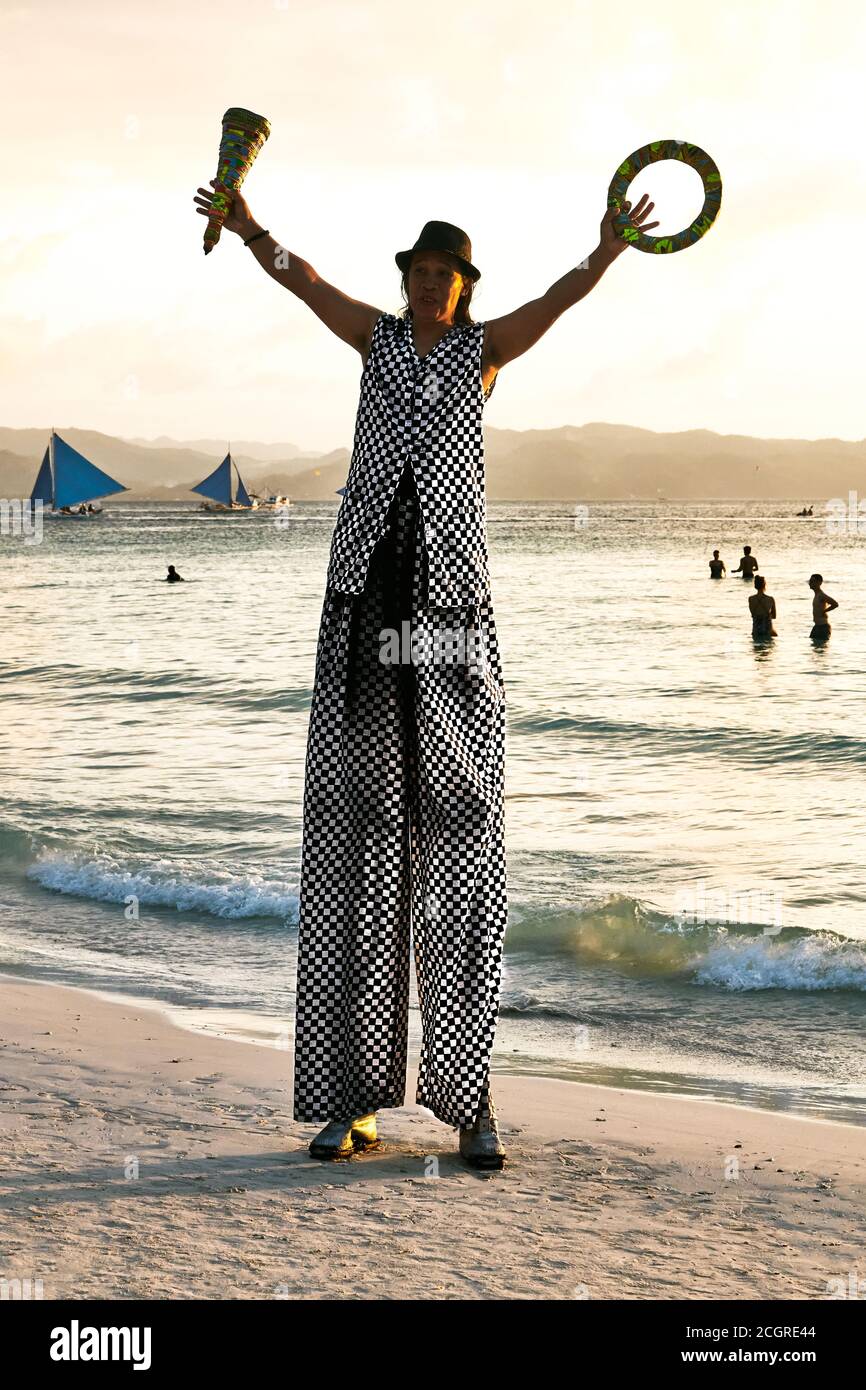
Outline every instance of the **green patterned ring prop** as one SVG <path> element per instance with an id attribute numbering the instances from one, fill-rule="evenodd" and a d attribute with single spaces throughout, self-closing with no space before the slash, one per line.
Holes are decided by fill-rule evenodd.
<path id="1" fill-rule="evenodd" d="M 698 147 L 683 141 L 668 139 L 648 144 L 629 156 L 617 169 L 608 191 L 608 207 L 617 209 L 618 214 L 614 221 L 614 227 L 623 238 L 641 251 L 657 253 L 670 253 L 679 251 L 700 239 L 715 221 L 721 206 L 722 184 L 718 168 L 708 154 Z M 668 159 L 678 159 L 697 171 L 701 178 L 704 191 L 704 203 L 698 216 L 688 228 L 673 236 L 653 236 L 631 225 L 629 218 L 622 210 L 629 185 L 637 174 L 649 164 Z"/>

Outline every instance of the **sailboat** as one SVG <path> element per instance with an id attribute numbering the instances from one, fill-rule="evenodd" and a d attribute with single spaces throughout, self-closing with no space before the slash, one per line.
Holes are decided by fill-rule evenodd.
<path id="1" fill-rule="evenodd" d="M 85 505 L 98 498 L 128 490 L 67 443 L 53 429 L 29 499 L 33 503 L 40 501 L 43 505 L 43 514 L 60 519 L 90 519 L 102 515 L 102 508 L 85 510 Z"/>
<path id="2" fill-rule="evenodd" d="M 232 458 L 230 450 L 220 465 L 209 475 L 190 490 L 201 494 L 210 500 L 200 504 L 200 509 L 209 512 L 225 512 L 239 510 L 256 510 L 259 504 L 257 499 L 253 499 L 247 491 L 236 464 Z M 236 477 L 236 486 L 233 479 L 232 468 Z"/>

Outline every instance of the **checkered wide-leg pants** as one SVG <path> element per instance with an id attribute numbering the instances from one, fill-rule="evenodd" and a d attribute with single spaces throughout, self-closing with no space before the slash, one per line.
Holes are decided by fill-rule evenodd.
<path id="1" fill-rule="evenodd" d="M 402 486 L 389 511 L 388 527 L 374 554 L 362 595 L 325 594 L 308 737 L 303 813 L 295 1048 L 294 1119 L 319 1122 L 405 1104 L 411 926 L 423 1036 L 415 1101 L 452 1126 L 471 1127 L 485 1096 L 499 1005 L 502 950 L 507 914 L 503 811 L 505 704 L 495 623 L 490 600 L 471 609 L 426 609 L 426 562 L 416 497 Z M 400 635 L 403 661 L 381 661 L 383 628 Z"/>

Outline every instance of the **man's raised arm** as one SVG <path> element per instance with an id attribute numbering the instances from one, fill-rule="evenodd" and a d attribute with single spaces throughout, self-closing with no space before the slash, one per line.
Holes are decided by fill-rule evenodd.
<path id="1" fill-rule="evenodd" d="M 309 263 L 294 253 L 290 253 L 269 234 L 252 242 L 249 249 L 261 266 L 276 282 L 292 292 L 309 307 L 334 334 L 363 354 L 367 349 L 374 326 L 382 311 L 366 303 L 352 298 L 322 278 Z"/>
<path id="2" fill-rule="evenodd" d="M 488 321 L 485 333 L 485 354 L 490 364 L 499 368 L 524 353 L 533 346 L 562 314 L 584 297 L 594 288 L 610 264 L 629 246 L 612 225 L 617 211 L 609 209 L 602 220 L 599 245 L 583 263 L 570 270 L 549 288 L 544 295 L 528 302 L 509 314 Z M 658 222 L 642 225 L 654 206 L 650 201 L 645 207 L 646 193 L 631 215 L 632 223 L 644 231 L 657 226 Z M 630 210 L 630 203 L 625 202 L 625 211 Z"/>
<path id="3" fill-rule="evenodd" d="M 230 201 L 229 210 L 224 220 L 224 228 L 240 237 L 261 266 L 278 284 L 289 290 L 310 307 L 332 332 L 364 355 L 368 349 L 373 328 L 382 311 L 366 303 L 353 299 L 320 277 L 311 265 L 302 258 L 284 248 L 253 217 L 246 201 L 240 193 L 230 191 L 217 181 L 210 180 L 211 189 L 200 187 L 194 200 L 199 214 L 209 216 L 215 191 L 222 192 Z"/>

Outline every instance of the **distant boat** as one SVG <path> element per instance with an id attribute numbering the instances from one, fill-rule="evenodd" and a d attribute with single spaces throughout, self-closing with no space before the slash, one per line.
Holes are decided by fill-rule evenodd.
<path id="1" fill-rule="evenodd" d="M 274 510 L 292 505 L 290 498 L 284 495 L 272 494 L 264 496 L 251 492 L 249 494 L 252 501 L 252 505 L 254 509 L 266 510 Z"/>
<path id="2" fill-rule="evenodd" d="M 258 499 L 253 499 L 247 491 L 237 467 L 229 451 L 220 465 L 209 475 L 191 490 L 202 495 L 209 500 L 200 504 L 200 509 L 209 512 L 249 511 L 257 509 L 260 504 Z"/>
<path id="3" fill-rule="evenodd" d="M 84 510 L 85 505 L 96 499 L 129 489 L 92 463 L 66 442 L 53 429 L 30 498 L 31 502 L 41 501 L 46 515 L 60 519 L 90 519 L 102 515 L 102 508 Z"/>

